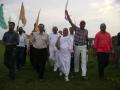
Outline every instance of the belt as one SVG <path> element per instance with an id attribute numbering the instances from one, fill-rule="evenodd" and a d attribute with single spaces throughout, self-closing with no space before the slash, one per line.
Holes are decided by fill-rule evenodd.
<path id="1" fill-rule="evenodd" d="M 15 45 L 8 45 L 5 47 L 9 47 L 7 48 L 11 47 L 10 48 L 18 47 Z"/>
<path id="2" fill-rule="evenodd" d="M 87 44 L 76 44 L 74 45 L 79 46 L 85 45 Z"/>

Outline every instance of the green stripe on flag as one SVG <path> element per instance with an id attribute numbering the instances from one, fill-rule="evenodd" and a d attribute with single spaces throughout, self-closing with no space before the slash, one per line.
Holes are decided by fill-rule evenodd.
<path id="1" fill-rule="evenodd" d="M 3 4 L 1 4 L 0 7 L 0 27 L 4 29 L 7 29 L 7 25 L 4 18 L 3 8 Z"/>

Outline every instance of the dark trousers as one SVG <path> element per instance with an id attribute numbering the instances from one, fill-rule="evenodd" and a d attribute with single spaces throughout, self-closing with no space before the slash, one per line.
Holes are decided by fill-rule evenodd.
<path id="1" fill-rule="evenodd" d="M 16 60 L 16 56 L 17 50 L 16 46 L 8 46 L 5 48 L 4 59 L 4 63 L 8 69 L 9 71 L 9 78 L 11 79 L 15 79 L 15 70 Z"/>
<path id="2" fill-rule="evenodd" d="M 24 53 L 24 57 L 23 61 L 22 66 L 25 66 L 27 53 L 27 46 L 25 46 Z"/>
<path id="3" fill-rule="evenodd" d="M 70 70 L 71 72 L 74 71 L 74 52 L 72 52 L 71 55 L 71 59 Z"/>
<path id="4" fill-rule="evenodd" d="M 40 79 L 42 79 L 44 75 L 45 67 L 45 66 L 47 59 L 47 48 L 39 49 L 34 48 L 34 56 L 35 64 L 35 68 L 38 74 Z"/>
<path id="5" fill-rule="evenodd" d="M 116 68 L 120 68 L 119 67 L 120 55 L 120 46 L 118 46 L 117 49 L 116 53 L 117 55 L 116 64 Z"/>
<path id="6" fill-rule="evenodd" d="M 33 67 L 34 68 L 35 68 L 35 64 L 34 55 L 34 49 L 32 45 L 30 45 L 30 52 L 29 50 L 30 54 L 30 61 Z"/>
<path id="7" fill-rule="evenodd" d="M 19 70 L 22 66 L 24 62 L 24 53 L 25 47 L 17 47 L 17 69 Z"/>
<path id="8" fill-rule="evenodd" d="M 100 79 L 104 79 L 104 71 L 109 62 L 109 53 L 98 52 L 97 54 L 98 64 L 99 77 Z"/>

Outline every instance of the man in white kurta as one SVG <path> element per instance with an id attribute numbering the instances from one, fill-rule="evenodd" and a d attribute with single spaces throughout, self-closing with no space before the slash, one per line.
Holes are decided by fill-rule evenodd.
<path id="1" fill-rule="evenodd" d="M 50 42 L 49 46 L 50 58 L 49 56 L 50 60 L 50 65 L 54 67 L 54 71 L 56 71 L 58 66 L 57 64 L 56 53 L 57 49 L 55 45 L 57 40 L 59 36 L 58 32 L 57 34 L 58 29 L 55 25 L 52 30 L 52 32 L 49 36 L 49 44 Z"/>
<path id="2" fill-rule="evenodd" d="M 65 76 L 65 80 L 68 81 L 69 81 L 69 78 L 68 78 L 70 70 L 70 65 L 71 57 L 71 53 L 73 49 L 73 42 L 69 36 L 68 35 L 68 30 L 69 29 L 65 28 L 63 30 L 63 36 L 61 36 L 59 40 L 60 44 L 60 46 L 59 51 L 60 51 L 59 55 L 59 59 L 60 61 L 59 62 L 60 68 L 59 68 L 61 71 Z"/>
<path id="3" fill-rule="evenodd" d="M 18 30 L 19 38 L 19 44 L 17 46 L 17 63 L 16 61 L 17 65 L 16 67 L 18 71 L 22 69 L 20 68 L 23 68 L 24 64 L 24 60 L 25 54 L 24 55 L 25 49 L 26 44 L 28 47 L 27 42 L 27 38 L 26 34 L 24 34 L 22 26 L 21 28 L 20 26 Z"/>

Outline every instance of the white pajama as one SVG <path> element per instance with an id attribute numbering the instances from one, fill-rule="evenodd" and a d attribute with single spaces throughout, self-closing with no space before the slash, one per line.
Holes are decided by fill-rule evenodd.
<path id="1" fill-rule="evenodd" d="M 81 66 L 82 72 L 82 76 L 86 76 L 87 68 L 87 60 L 88 62 L 87 58 L 88 60 L 87 51 L 87 46 L 85 45 L 81 45 L 83 46 L 75 46 L 75 50 L 74 63 L 74 70 L 75 72 L 79 72 L 79 64 L 80 58 L 79 59 L 80 56 L 80 52 L 81 54 Z"/>
<path id="2" fill-rule="evenodd" d="M 56 53 L 57 49 L 55 45 L 57 40 L 59 36 L 60 35 L 51 33 L 49 36 L 49 44 L 50 42 L 49 46 L 49 50 L 50 56 L 49 57 L 51 66 L 54 66 L 54 69 L 56 67 L 55 63 L 57 62 L 56 59 Z"/>

